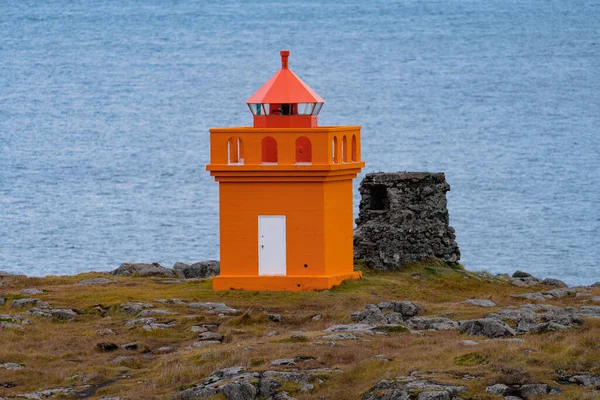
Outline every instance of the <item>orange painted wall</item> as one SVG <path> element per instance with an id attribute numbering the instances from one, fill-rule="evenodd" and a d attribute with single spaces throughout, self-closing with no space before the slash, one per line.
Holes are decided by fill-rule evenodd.
<path id="1" fill-rule="evenodd" d="M 325 222 L 325 254 L 326 274 L 331 275 L 345 273 L 352 271 L 354 266 L 353 253 L 353 209 L 352 180 L 347 180 L 328 182 L 325 186 L 325 206 L 324 210 Z"/>
<path id="2" fill-rule="evenodd" d="M 272 183 L 267 182 L 257 183 L 234 183 L 224 182 L 220 184 L 221 254 L 221 276 L 258 276 L 258 215 L 286 215 L 287 259 L 287 275 L 325 275 L 325 255 L 324 182 Z M 303 267 L 306 263 L 308 268 Z"/>

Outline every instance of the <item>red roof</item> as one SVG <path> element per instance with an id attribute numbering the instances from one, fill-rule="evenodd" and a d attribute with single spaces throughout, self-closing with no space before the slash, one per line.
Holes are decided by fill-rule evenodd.
<path id="1" fill-rule="evenodd" d="M 282 60 L 282 68 L 274 75 L 257 91 L 247 100 L 246 104 L 269 103 L 305 103 L 326 102 L 322 98 L 294 73 L 288 67 L 288 63 L 289 51 L 283 50 L 280 52 Z"/>

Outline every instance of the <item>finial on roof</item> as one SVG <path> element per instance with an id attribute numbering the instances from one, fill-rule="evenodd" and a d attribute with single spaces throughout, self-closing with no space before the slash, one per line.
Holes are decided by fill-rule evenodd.
<path id="1" fill-rule="evenodd" d="M 288 60 L 290 53 L 290 51 L 288 50 L 281 50 L 280 52 L 282 64 L 282 69 L 288 69 Z"/>

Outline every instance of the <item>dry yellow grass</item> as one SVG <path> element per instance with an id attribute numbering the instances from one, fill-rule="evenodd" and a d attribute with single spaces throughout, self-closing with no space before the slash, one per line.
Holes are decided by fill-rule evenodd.
<path id="1" fill-rule="evenodd" d="M 433 316 L 452 312 L 452 319 L 467 319 L 481 317 L 492 311 L 525 303 L 509 297 L 510 294 L 537 291 L 548 287 L 518 288 L 501 281 L 432 262 L 408 266 L 404 271 L 385 273 L 364 271 L 364 279 L 346 283 L 327 292 L 287 293 L 278 292 L 212 291 L 210 280 L 171 284 L 160 283 L 160 279 L 138 278 L 111 278 L 119 282 L 106 286 L 80 286 L 79 280 L 102 276 L 98 274 L 40 278 L 13 277 L 4 279 L 0 293 L 7 298 L 35 297 L 48 302 L 55 308 L 73 308 L 81 314 L 73 321 L 64 322 L 35 317 L 22 331 L 0 329 L 0 363 L 12 362 L 26 365 L 22 370 L 0 370 L 0 397 L 62 386 L 82 387 L 82 375 L 95 374 L 87 384 L 91 384 L 89 398 L 113 395 L 128 399 L 170 398 L 179 391 L 201 381 L 217 368 L 243 366 L 256 371 L 271 369 L 269 362 L 275 359 L 304 356 L 316 358 L 301 364 L 299 368 L 340 368 L 343 372 L 322 377 L 326 381 L 309 394 L 299 393 L 297 385 L 287 385 L 286 389 L 299 400 L 322 397 L 330 399 L 358 399 L 379 380 L 417 372 L 431 379 L 468 386 L 469 392 L 464 399 L 490 399 L 499 397 L 485 394 L 485 386 L 499 382 L 508 383 L 544 382 L 555 385 L 556 371 L 600 373 L 600 320 L 587 320 L 583 327 L 566 331 L 525 336 L 525 343 L 484 342 L 481 337 L 470 337 L 454 331 L 392 334 L 388 336 L 375 336 L 364 342 L 346 341 L 344 347 L 317 346 L 311 343 L 330 325 L 350 322 L 350 312 L 363 310 L 366 304 L 390 300 L 408 300 L 422 303 L 424 315 Z M 175 319 L 178 323 L 174 328 L 149 332 L 123 325 L 134 316 L 122 312 L 117 305 L 128 301 L 152 302 L 156 308 L 167 309 L 178 314 L 161 319 Z M 186 301 L 210 301 L 223 302 L 244 312 L 243 316 L 220 318 L 183 305 L 156 303 L 157 299 L 177 298 Z M 220 322 L 218 331 L 227 337 L 222 345 L 186 350 L 196 335 L 190 329 L 193 324 Z M 106 353 L 98 351 L 95 345 L 100 342 L 139 343 L 138 351 L 119 350 Z M 487 298 L 499 304 L 497 308 L 487 309 L 459 304 L 468 298 Z M 560 399 L 583 399 L 584 388 L 565 384 Z M 566 298 L 546 302 L 561 306 L 581 306 L 585 298 Z M 19 290 L 27 287 L 43 289 L 45 294 L 21 297 Z M 296 343 L 283 340 L 300 331 L 312 341 Z M 151 351 L 163 346 L 174 346 L 176 353 L 157 355 Z M 267 322 L 266 312 L 283 314 L 283 323 Z M 14 310 L 7 301 L 0 309 L 0 314 L 18 314 L 26 310 Z M 465 339 L 479 340 L 481 344 L 472 348 L 459 345 L 457 341 Z M 118 356 L 133 356 L 133 360 L 117 365 L 111 362 Z M 111 328 L 117 335 L 101 336 L 97 331 Z M 93 308 L 98 304 L 107 309 L 103 315 Z M 324 317 L 318 321 L 311 320 L 317 313 Z M 273 336 L 266 336 L 272 329 L 279 332 Z M 421 279 L 412 279 L 415 272 L 421 275 Z"/>

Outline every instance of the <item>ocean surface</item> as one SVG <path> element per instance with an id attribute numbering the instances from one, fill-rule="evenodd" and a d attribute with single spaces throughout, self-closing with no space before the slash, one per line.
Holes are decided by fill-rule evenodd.
<path id="1" fill-rule="evenodd" d="M 175 261 L 192 262 L 218 257 L 218 187 L 205 170 L 209 152 L 209 128 L 252 124 L 245 100 L 280 68 L 279 49 L 291 49 L 290 67 L 327 101 L 320 115 L 321 125 L 361 125 L 366 171 L 444 171 L 452 189 L 448 194 L 450 216 L 466 268 L 500 273 L 523 269 L 541 277 L 555 277 L 572 284 L 588 284 L 600 280 L 600 1 L 539 0 L 335 1 L 65 1 L 0 1 L 0 270 L 36 276 L 114 269 L 123 261 L 158 262 L 170 268 Z"/>

